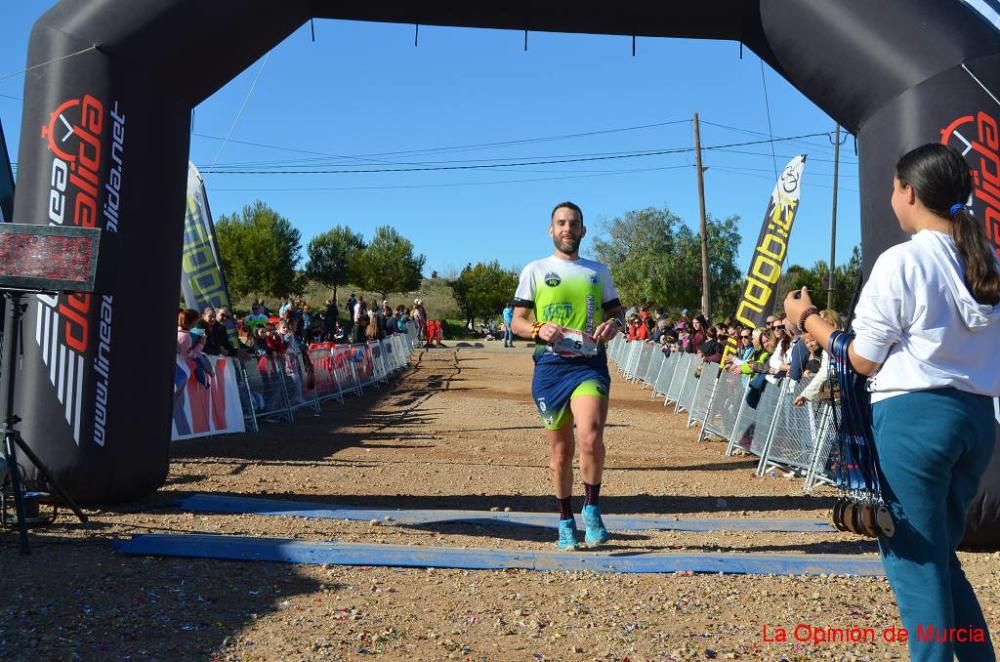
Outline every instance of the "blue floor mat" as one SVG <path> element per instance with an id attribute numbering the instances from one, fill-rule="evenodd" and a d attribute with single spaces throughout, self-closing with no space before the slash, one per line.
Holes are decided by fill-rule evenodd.
<path id="1" fill-rule="evenodd" d="M 440 523 L 525 526 L 555 529 L 558 525 L 558 519 L 554 513 L 501 512 L 453 510 L 403 510 L 381 509 L 247 497 L 211 495 L 195 495 L 182 500 L 179 505 L 182 510 L 194 512 L 241 514 L 363 521 L 376 520 L 404 525 L 420 525 Z M 606 514 L 603 518 L 606 527 L 613 531 L 665 530 L 695 532 L 737 531 L 827 533 L 837 531 L 830 523 L 804 519 L 730 518 L 683 519 L 670 517 L 619 516 Z"/>
<path id="2" fill-rule="evenodd" d="M 478 569 L 502 569 L 513 568 L 550 571 L 588 571 L 608 573 L 665 573 L 685 571 L 704 573 L 795 575 L 842 574 L 878 577 L 884 573 L 878 557 L 838 555 L 727 553 L 701 553 L 587 552 L 523 551 L 301 541 L 286 539 L 193 534 L 145 534 L 115 543 L 115 548 L 123 554 L 311 564 Z"/>

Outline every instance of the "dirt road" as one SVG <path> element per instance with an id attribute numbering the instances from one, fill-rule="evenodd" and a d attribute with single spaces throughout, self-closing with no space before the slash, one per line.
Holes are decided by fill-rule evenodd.
<path id="1" fill-rule="evenodd" d="M 300 414 L 295 424 L 268 424 L 261 433 L 175 443 L 169 484 L 144 502 L 93 513 L 92 525 L 84 529 L 67 515 L 33 535 L 34 555 L 21 559 L 12 532 L 0 536 L 0 659 L 312 660 L 396 659 L 429 660 L 905 659 L 905 646 L 882 640 L 886 629 L 900 626 L 886 581 L 845 577 L 596 574 L 567 572 L 430 570 L 318 566 L 126 557 L 112 551 L 111 540 L 146 532 L 199 532 L 390 544 L 554 550 L 554 531 L 527 527 L 438 524 L 421 526 L 180 512 L 175 501 L 194 493 L 257 496 L 392 508 L 555 511 L 548 481 L 548 453 L 530 397 L 531 358 L 528 348 L 507 350 L 491 342 L 487 347 L 434 349 L 414 354 L 414 365 L 392 385 L 343 404 L 328 403 L 319 417 Z M 638 386 L 614 382 L 607 440 L 609 462 L 600 499 L 605 513 L 675 517 L 794 518 L 826 520 L 833 492 L 801 496 L 800 481 L 754 477 L 755 460 L 725 457 L 723 442 L 697 443 L 697 431 Z M 845 534 L 641 532 L 617 535 L 607 548 L 621 552 L 720 551 L 875 554 L 873 544 Z M 994 631 L 1000 630 L 1000 553 L 961 554 Z M 856 628 L 872 628 L 876 642 L 802 643 L 794 639 Z"/>

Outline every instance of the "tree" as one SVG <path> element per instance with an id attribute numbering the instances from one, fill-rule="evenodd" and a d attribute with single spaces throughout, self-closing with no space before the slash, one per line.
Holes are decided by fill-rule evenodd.
<path id="1" fill-rule="evenodd" d="M 419 289 L 422 278 L 421 272 L 426 260 L 424 255 L 414 255 L 413 243 L 402 236 L 391 226 L 381 226 L 376 229 L 374 237 L 364 250 L 355 252 L 349 268 L 358 284 L 364 289 L 381 294 L 384 301 L 389 292 L 409 292 Z"/>
<path id="2" fill-rule="evenodd" d="M 337 299 L 337 287 L 356 280 L 350 269 L 357 264 L 357 253 L 365 248 L 362 234 L 351 231 L 349 227 L 338 225 L 332 229 L 315 237 L 310 241 L 307 251 L 309 259 L 305 268 L 306 275 L 311 279 L 331 289 L 335 300 Z"/>
<path id="3" fill-rule="evenodd" d="M 668 209 L 647 208 L 628 212 L 606 224 L 603 229 L 608 237 L 594 239 L 592 253 L 610 268 L 621 298 L 626 305 L 648 303 L 695 309 L 700 308 L 702 285 L 700 236 Z M 740 238 L 737 228 L 738 216 L 717 220 L 710 216 L 707 220 L 708 235 L 709 273 L 712 288 L 713 308 L 718 311 L 734 311 L 736 306 L 741 276 L 736 261 Z"/>
<path id="4" fill-rule="evenodd" d="M 859 245 L 855 245 L 852 249 L 851 256 L 846 264 L 836 267 L 835 276 L 834 309 L 841 313 L 848 313 L 854 298 L 855 292 L 862 274 L 862 253 Z"/>
<path id="5" fill-rule="evenodd" d="M 260 200 L 244 207 L 240 214 L 222 215 L 215 225 L 220 258 L 232 298 L 240 298 L 246 295 L 284 297 L 299 290 L 302 284 L 295 267 L 301 255 L 300 233 L 289 221 Z"/>
<path id="6" fill-rule="evenodd" d="M 518 283 L 518 274 L 515 270 L 503 269 L 497 260 L 487 263 L 468 264 L 462 271 L 459 276 L 448 283 L 452 290 L 456 302 L 468 325 L 474 326 L 476 317 L 485 319 L 496 316 L 513 297 Z"/>
<path id="7" fill-rule="evenodd" d="M 683 226 L 680 218 L 666 209 L 646 208 L 627 212 L 621 217 L 604 224 L 602 231 L 608 235 L 608 239 L 594 238 L 592 246 L 592 253 L 610 268 L 621 298 L 627 305 L 654 301 L 666 303 L 668 297 L 667 286 L 669 267 L 667 257 L 675 254 L 675 236 L 677 226 Z"/>
<path id="8" fill-rule="evenodd" d="M 779 280 L 780 291 L 785 293 L 805 287 L 809 289 L 814 303 L 821 308 L 825 307 L 827 302 L 829 267 L 825 261 L 821 260 L 808 268 L 798 265 L 792 265 L 782 274 Z M 833 298 L 833 308 L 839 313 L 848 314 L 862 269 L 862 259 L 860 246 L 853 247 L 851 256 L 847 263 L 836 268 Z M 782 301 L 778 301 L 776 308 L 780 310 Z"/>

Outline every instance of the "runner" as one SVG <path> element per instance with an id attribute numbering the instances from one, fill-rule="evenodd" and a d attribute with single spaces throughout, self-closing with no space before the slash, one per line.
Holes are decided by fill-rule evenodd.
<path id="1" fill-rule="evenodd" d="M 582 513 L 586 530 L 585 542 L 592 547 L 608 541 L 609 535 L 602 521 L 598 502 L 605 457 L 603 433 L 607 416 L 610 381 L 604 343 L 612 339 L 623 324 L 621 304 L 609 271 L 603 264 L 578 257 L 580 242 L 586 233 L 582 211 L 573 202 L 562 202 L 552 211 L 549 232 L 556 250 L 552 256 L 529 263 L 522 271 L 514 300 L 513 332 L 536 341 L 535 364 L 532 392 L 551 447 L 551 474 L 560 513 L 558 548 L 566 550 L 577 549 L 579 541 L 571 504 L 573 479 L 574 423 L 580 448 L 580 465 L 585 491 L 585 502 Z"/>

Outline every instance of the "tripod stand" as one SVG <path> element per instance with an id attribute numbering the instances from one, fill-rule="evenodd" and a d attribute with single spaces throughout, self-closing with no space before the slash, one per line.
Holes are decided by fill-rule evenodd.
<path id="1" fill-rule="evenodd" d="M 26 307 L 21 300 L 25 290 L 4 290 L 3 294 L 7 302 L 3 343 L 0 355 L 0 435 L 3 439 L 3 455 L 8 467 L 19 528 L 21 554 L 31 553 L 28 541 L 24 489 L 17 460 L 17 450 L 23 452 L 51 488 L 68 506 L 82 523 L 87 523 L 87 517 L 78 506 L 52 477 L 35 453 L 27 445 L 15 427 L 22 419 L 14 414 L 14 405 L 16 358 L 22 315 Z"/>

